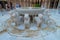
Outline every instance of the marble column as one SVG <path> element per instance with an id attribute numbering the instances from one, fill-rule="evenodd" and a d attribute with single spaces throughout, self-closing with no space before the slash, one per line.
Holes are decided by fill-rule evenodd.
<path id="1" fill-rule="evenodd" d="M 60 7 L 60 0 L 59 1 L 57 9 L 59 9 Z"/>

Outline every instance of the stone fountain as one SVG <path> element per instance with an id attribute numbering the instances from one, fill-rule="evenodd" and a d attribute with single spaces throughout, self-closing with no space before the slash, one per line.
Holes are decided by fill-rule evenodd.
<path id="1" fill-rule="evenodd" d="M 12 35 L 15 35 L 15 36 L 29 36 L 30 35 L 30 36 L 33 36 L 34 35 L 34 33 L 37 33 L 40 32 L 40 29 L 44 29 L 44 28 L 47 28 L 48 27 L 51 28 L 50 25 L 53 25 L 54 26 L 53 28 L 55 27 L 54 25 L 56 24 L 53 22 L 53 20 L 50 19 L 49 16 L 50 16 L 50 14 L 48 14 L 49 13 L 47 9 L 42 9 L 42 8 L 31 8 L 31 7 L 27 7 L 27 8 L 17 8 L 17 9 L 15 9 L 9 12 L 10 16 L 11 16 L 10 20 L 8 20 L 8 26 L 10 27 L 8 29 L 8 33 Z M 34 22 L 31 22 L 31 20 Z M 36 21 L 36 20 L 39 20 L 39 21 Z M 32 17 L 31 17 L 32 16 Z M 32 18 L 32 19 L 31 18 Z M 30 19 L 31 19 L 31 20 Z M 42 20 L 42 21 L 41 21 Z M 40 21 L 40 22 L 39 21 Z M 32 28 L 32 29 L 31 28 Z"/>

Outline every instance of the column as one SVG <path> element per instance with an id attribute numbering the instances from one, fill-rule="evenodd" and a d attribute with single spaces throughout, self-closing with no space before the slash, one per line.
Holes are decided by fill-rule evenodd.
<path id="1" fill-rule="evenodd" d="M 50 0 L 48 0 L 48 8 L 50 8 Z"/>
<path id="2" fill-rule="evenodd" d="M 60 0 L 59 0 L 58 5 L 57 9 L 58 8 L 60 8 Z"/>

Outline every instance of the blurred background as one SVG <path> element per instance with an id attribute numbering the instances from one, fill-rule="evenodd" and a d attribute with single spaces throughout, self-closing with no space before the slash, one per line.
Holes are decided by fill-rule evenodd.
<path id="1" fill-rule="evenodd" d="M 0 9 L 3 9 L 1 8 L 6 9 L 8 10 L 17 8 L 22 7 L 39 7 L 52 8 L 57 9 L 59 7 L 60 1 L 60 0 L 0 0 Z"/>

